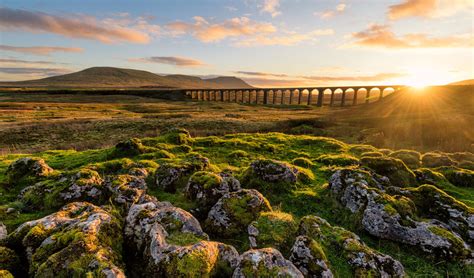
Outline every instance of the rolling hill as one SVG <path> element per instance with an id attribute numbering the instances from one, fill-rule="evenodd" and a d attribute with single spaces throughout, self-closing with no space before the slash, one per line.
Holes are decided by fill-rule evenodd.
<path id="1" fill-rule="evenodd" d="M 62 88 L 248 88 L 252 87 L 244 81 L 235 77 L 220 77 L 209 79 L 202 79 L 198 77 L 185 75 L 170 75 L 164 76 L 141 70 L 107 67 L 92 67 L 78 72 L 35 80 L 11 82 L 0 82 L 0 86 L 7 87 L 39 87 Z"/>
<path id="2" fill-rule="evenodd" d="M 474 85 L 474 79 L 467 79 L 469 80 L 465 80 L 454 82 L 447 85 Z"/>

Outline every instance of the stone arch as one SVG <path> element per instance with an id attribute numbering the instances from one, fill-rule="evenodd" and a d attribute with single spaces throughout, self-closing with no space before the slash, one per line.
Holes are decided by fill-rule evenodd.
<path id="1" fill-rule="evenodd" d="M 323 101 L 322 103 L 323 107 L 325 105 L 330 105 L 331 101 L 330 103 L 330 98 L 333 97 L 333 90 L 329 88 L 327 88 L 323 90 Z"/>
<path id="2" fill-rule="evenodd" d="M 343 91 L 343 93 L 341 101 L 341 107 L 345 106 L 351 99 L 352 101 L 355 93 L 355 90 L 352 88 L 345 88 Z"/>
<path id="3" fill-rule="evenodd" d="M 374 101 L 378 99 L 379 96 L 380 98 L 380 93 L 381 91 L 379 87 L 370 87 L 372 88 L 368 89 L 367 95 L 367 99 L 366 103 L 369 103 Z"/>
<path id="4" fill-rule="evenodd" d="M 381 90 L 382 97 L 385 97 L 389 95 L 394 93 L 396 90 L 396 89 L 390 86 L 388 87 L 383 88 L 382 92 Z"/>
<path id="5" fill-rule="evenodd" d="M 315 96 L 317 96 L 319 92 L 318 89 L 309 88 L 308 91 L 307 105 L 313 105 L 314 103 Z"/>
<path id="6" fill-rule="evenodd" d="M 300 104 L 306 104 L 306 105 L 308 104 L 308 100 L 310 92 L 310 90 L 306 88 L 304 88 L 300 89 L 299 105 Z"/>
<path id="7" fill-rule="evenodd" d="M 342 99 L 343 89 L 339 88 L 336 88 L 336 89 L 332 91 L 330 102 L 330 106 L 334 106 L 336 102 L 341 100 Z"/>

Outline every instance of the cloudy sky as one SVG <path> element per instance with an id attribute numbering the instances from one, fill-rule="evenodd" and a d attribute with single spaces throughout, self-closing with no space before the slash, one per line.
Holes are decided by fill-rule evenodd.
<path id="1" fill-rule="evenodd" d="M 1 0 L 0 7 L 0 80 L 26 80 L 71 72 L 94 66 L 112 66 L 147 70 L 159 74 L 177 73 L 203 76 L 230 75 L 241 77 L 255 86 L 284 86 L 340 84 L 424 84 L 440 84 L 474 77 L 474 36 L 473 23 L 474 1 L 470 0 L 280 0 L 194 0 L 144 0 L 140 1 L 104 0 L 55 0 L 45 1 Z"/>

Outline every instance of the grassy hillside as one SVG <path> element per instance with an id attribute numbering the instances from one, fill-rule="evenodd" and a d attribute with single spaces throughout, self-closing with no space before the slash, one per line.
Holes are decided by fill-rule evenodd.
<path id="1" fill-rule="evenodd" d="M 197 182 L 205 182 L 205 186 L 213 186 L 213 179 L 220 181 L 219 173 L 230 173 L 241 182 L 242 187 L 257 189 L 267 198 L 272 210 L 251 216 L 260 233 L 257 239 L 258 246 L 278 248 L 288 260 L 291 246 L 295 240 L 298 226 L 309 219 L 304 216 L 313 215 L 326 219 L 331 226 L 321 226 L 321 231 L 314 231 L 311 235 L 335 277 L 351 277 L 359 275 L 377 275 L 379 270 L 359 267 L 350 262 L 351 252 L 358 250 L 369 257 L 380 252 L 400 261 L 409 277 L 472 277 L 474 269 L 457 258 L 438 257 L 413 246 L 371 235 L 360 222 L 361 215 L 353 213 L 342 205 L 334 194 L 330 177 L 339 170 L 383 173 L 373 162 L 394 163 L 398 166 L 396 172 L 384 173 L 396 187 L 389 187 L 385 181 L 382 194 L 379 189 L 371 189 L 385 199 L 385 209 L 395 216 L 404 211 L 415 221 L 428 221 L 432 218 L 447 221 L 438 214 L 428 213 L 422 200 L 426 199 L 433 206 L 438 206 L 426 192 L 420 200 L 416 196 L 420 190 L 430 190 L 454 204 L 473 215 L 474 195 L 472 184 L 464 184 L 452 176 L 452 170 L 463 171 L 473 177 L 473 171 L 454 167 L 474 167 L 473 153 L 431 153 L 422 155 L 409 151 L 395 152 L 366 145 L 351 145 L 331 138 L 277 133 L 257 134 L 235 134 L 218 137 L 214 136 L 192 138 L 183 130 L 174 130 L 159 137 L 128 141 L 115 147 L 80 152 L 50 150 L 29 155 L 8 155 L 0 157 L 0 217 L 10 232 L 26 221 L 39 218 L 54 212 L 68 202 L 60 196 L 69 189 L 68 177 L 80 171 L 83 178 L 75 183 L 86 190 L 93 184 L 95 190 L 102 190 L 102 197 L 92 197 L 84 192 L 69 201 L 85 200 L 100 205 L 107 211 L 124 219 L 127 211 L 114 201 L 113 195 L 104 199 L 107 183 L 101 184 L 101 180 L 114 180 L 113 184 L 120 184 L 129 177 L 132 169 L 143 168 L 146 173 L 146 193 L 192 213 L 200 222 L 205 232 L 210 235 L 210 240 L 219 241 L 233 246 L 241 253 L 249 249 L 250 244 L 245 226 L 231 238 L 213 232 L 198 210 L 202 205 L 185 193 L 186 184 L 193 179 Z M 262 181 L 249 170 L 254 161 L 267 159 L 281 161 L 299 175 L 295 182 L 278 181 L 272 182 Z M 12 170 L 6 170 L 14 161 L 25 156 L 40 158 L 55 170 L 44 176 L 36 177 L 26 173 L 11 180 Z M 173 190 L 160 187 L 158 180 L 165 179 L 168 167 L 191 167 L 198 167 L 184 174 L 173 185 Z M 41 249 L 34 254 L 36 266 L 30 266 L 30 271 L 45 268 L 41 264 L 50 256 L 62 249 Z M 177 245 L 188 246 L 203 239 L 172 233 L 165 239 Z M 73 243 L 81 239 L 81 233 L 72 237 L 57 231 L 53 238 L 60 238 L 63 250 L 70 250 Z M 23 242 L 41 243 L 44 237 L 39 226 L 28 233 Z M 84 256 L 82 261 L 71 261 L 72 271 L 82 273 L 87 271 L 88 257 Z M 361 237 L 366 246 L 355 240 L 349 248 L 339 244 L 353 235 L 347 231 L 352 231 Z M 108 242 L 119 255 L 114 260 L 122 260 L 121 250 L 128 247 L 119 243 L 121 232 L 117 232 L 115 245 Z M 12 240 L 16 237 L 10 236 L 8 246 L 21 254 L 22 245 Z M 120 264 L 129 272 L 135 270 L 131 260 L 125 260 Z M 395 189 L 400 186 L 412 195 L 403 198 Z M 22 269 L 17 267 L 16 272 L 28 271 L 28 267 L 23 260 Z M 424 179 L 420 173 L 429 173 L 437 179 Z M 203 157 L 208 158 L 211 164 L 201 164 Z M 36 183 L 37 187 L 24 190 L 26 186 Z M 324 237 L 317 238 L 317 233 L 329 233 Z M 194 171 L 205 170 L 191 177 Z M 407 178 L 415 175 L 421 179 Z M 95 176 L 88 180 L 86 174 Z M 434 186 L 419 186 L 426 183 Z M 452 232 L 442 230 L 446 235 Z M 57 254 L 71 255 L 63 252 Z"/>
<path id="2" fill-rule="evenodd" d="M 45 87 L 68 88 L 102 88 L 106 87 L 117 88 L 135 88 L 139 87 L 168 88 L 240 88 L 252 87 L 242 80 L 234 77 L 222 77 L 206 80 L 194 76 L 178 75 L 161 76 L 147 71 L 121 68 L 107 67 L 93 67 L 77 72 L 35 80 L 12 82 L 1 82 L 0 86 L 27 87 Z"/>

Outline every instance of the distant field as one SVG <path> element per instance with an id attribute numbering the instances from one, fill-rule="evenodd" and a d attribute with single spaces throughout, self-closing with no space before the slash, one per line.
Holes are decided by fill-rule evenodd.
<path id="1" fill-rule="evenodd" d="M 113 145 L 121 140 L 133 137 L 155 136 L 172 125 L 187 128 L 195 136 L 217 135 L 242 132 L 262 132 L 275 131 L 288 133 L 320 135 L 334 137 L 350 143 L 367 143 L 382 147 L 397 149 L 402 148 L 410 148 L 425 151 L 432 150 L 455 151 L 473 151 L 473 126 L 474 118 L 472 85 L 464 90 L 453 92 L 435 92 L 431 94 L 419 95 L 407 93 L 387 97 L 383 102 L 346 108 L 285 105 L 268 106 L 219 102 L 169 101 L 161 99 L 127 95 L 52 94 L 18 94 L 14 92 L 0 92 L 0 153 L 32 152 L 50 149 L 71 149 L 82 150 Z M 359 103 L 363 103 L 365 94 L 360 95 Z M 336 94 L 335 105 L 339 104 L 339 98 Z M 301 102 L 305 103 L 308 97 L 304 95 Z M 329 96 L 324 96 L 327 104 Z M 289 103 L 289 99 L 285 99 L 284 103 Z M 294 98 L 293 103 L 298 101 Z"/>

